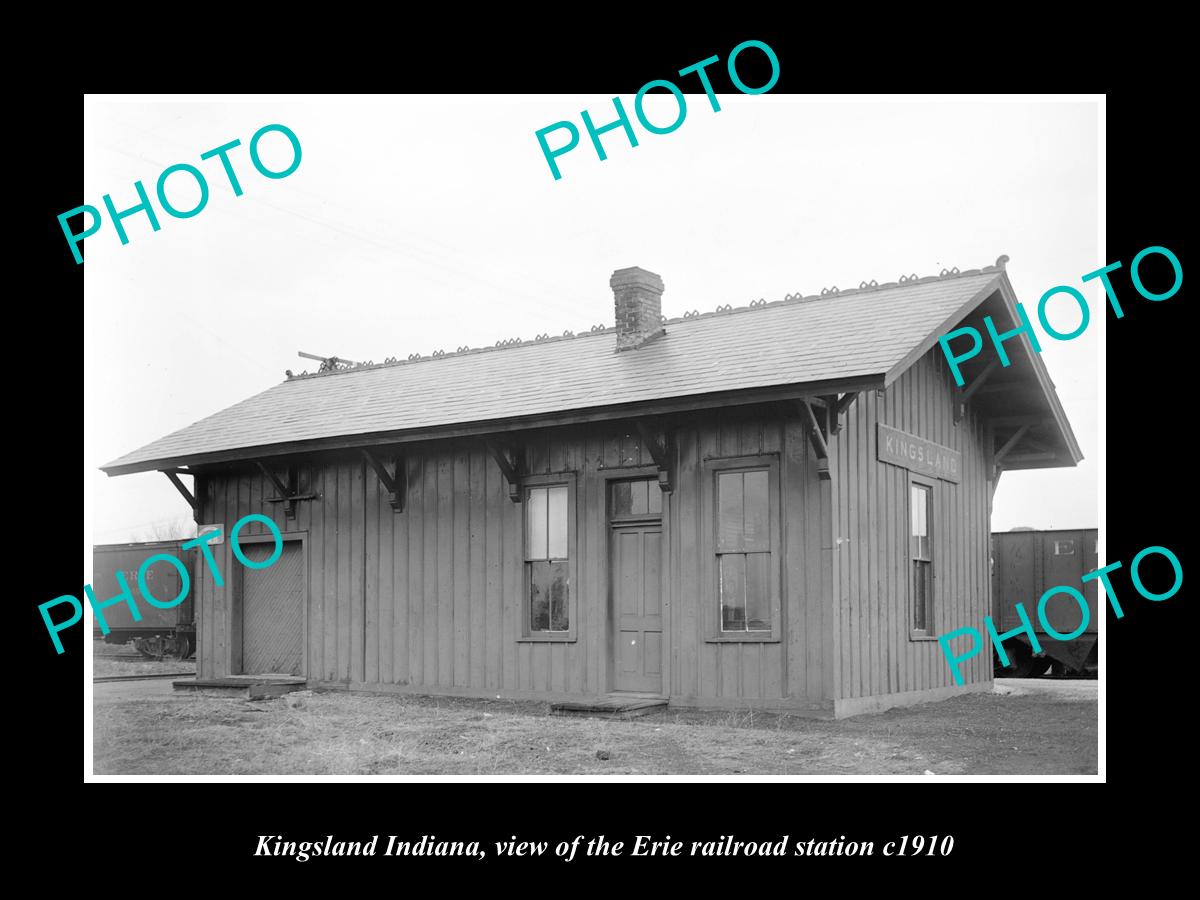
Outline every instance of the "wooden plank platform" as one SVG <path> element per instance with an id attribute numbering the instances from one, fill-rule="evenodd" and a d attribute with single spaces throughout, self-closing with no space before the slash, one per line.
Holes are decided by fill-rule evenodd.
<path id="1" fill-rule="evenodd" d="M 566 701 L 551 704 L 551 715 L 608 718 L 630 718 L 643 715 L 667 708 L 668 700 L 658 696 L 630 694 L 611 694 L 594 700 Z"/>
<path id="2" fill-rule="evenodd" d="M 249 699 L 268 699 L 281 696 L 290 692 L 306 689 L 306 677 L 286 674 L 267 674 L 258 675 L 239 675 L 208 679 L 192 678 L 182 679 L 172 682 L 175 690 L 195 690 L 212 691 L 243 696 Z"/>

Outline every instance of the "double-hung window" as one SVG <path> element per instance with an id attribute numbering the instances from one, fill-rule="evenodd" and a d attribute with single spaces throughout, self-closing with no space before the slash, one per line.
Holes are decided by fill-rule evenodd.
<path id="1" fill-rule="evenodd" d="M 711 523 L 711 543 L 708 550 L 710 588 L 709 641 L 778 641 L 781 631 L 781 549 L 778 462 L 774 455 L 707 461 L 706 521 Z"/>
<path id="2" fill-rule="evenodd" d="M 525 567 L 524 579 L 525 585 L 522 637 L 531 640 L 574 640 L 574 634 L 574 481 L 573 477 L 559 476 L 563 480 L 532 484 L 528 479 L 523 487 Z"/>
<path id="3" fill-rule="evenodd" d="M 933 483 L 910 478 L 909 527 L 910 557 L 910 586 L 911 612 L 910 633 L 913 638 L 933 637 L 934 633 L 934 580 L 932 538 L 934 498 Z"/>

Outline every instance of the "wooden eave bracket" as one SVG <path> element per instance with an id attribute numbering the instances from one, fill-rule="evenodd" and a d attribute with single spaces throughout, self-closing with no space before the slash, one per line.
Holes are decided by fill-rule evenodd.
<path id="1" fill-rule="evenodd" d="M 1017 430 L 993 456 L 993 473 L 998 481 L 999 474 L 1003 471 L 1003 461 L 1010 451 L 1014 448 L 1030 429 L 1032 425 L 1027 423 L 1020 426 Z"/>
<path id="2" fill-rule="evenodd" d="M 973 380 L 970 385 L 962 389 L 955 402 L 953 423 L 957 424 L 965 417 L 967 401 L 977 392 L 981 389 L 989 377 L 1000 368 L 998 361 L 993 359 L 988 364 Z"/>
<path id="3" fill-rule="evenodd" d="M 839 432 L 841 427 L 840 417 L 857 396 L 859 392 L 847 392 L 839 396 L 835 394 L 823 397 L 827 413 L 826 432 L 826 438 Z"/>
<path id="4" fill-rule="evenodd" d="M 286 485 L 262 460 L 254 460 L 255 464 L 274 486 L 277 492 L 277 497 L 264 497 L 264 502 L 284 502 L 285 517 L 294 518 L 296 514 L 296 502 L 300 500 L 308 500 L 315 499 L 317 495 L 313 494 L 298 494 L 298 474 L 297 467 L 293 464 L 287 466 L 287 480 Z"/>
<path id="5" fill-rule="evenodd" d="M 396 513 L 403 513 L 407 491 L 407 477 L 405 461 L 403 457 L 396 457 L 393 462 L 393 471 L 389 472 L 387 466 L 380 460 L 367 448 L 361 448 L 361 454 L 373 470 L 388 493 L 388 501 Z"/>
<path id="6" fill-rule="evenodd" d="M 820 480 L 829 480 L 831 476 L 829 466 L 829 450 L 825 434 L 823 434 L 815 414 L 810 403 L 805 398 L 795 401 L 807 428 L 809 438 L 817 457 L 818 464 L 817 471 Z M 833 420 L 835 412 L 834 408 L 829 408 L 829 420 Z"/>
<path id="7" fill-rule="evenodd" d="M 485 443 L 509 485 L 509 499 L 515 503 L 520 503 L 522 499 L 521 492 L 521 470 L 523 466 L 523 454 L 520 449 L 504 447 L 492 440 L 487 440 Z"/>
<path id="8" fill-rule="evenodd" d="M 673 484 L 675 448 L 673 434 L 655 423 L 649 423 L 636 419 L 635 425 L 644 446 L 649 452 L 659 470 L 658 477 L 659 488 L 665 493 L 672 493 Z M 663 441 L 659 440 L 656 432 L 663 433 Z"/>
<path id="9" fill-rule="evenodd" d="M 197 500 L 192 493 L 183 483 L 178 476 L 182 470 L 174 469 L 168 469 L 166 470 L 159 470 L 168 478 L 192 509 L 194 517 L 199 515 L 199 505 Z"/>

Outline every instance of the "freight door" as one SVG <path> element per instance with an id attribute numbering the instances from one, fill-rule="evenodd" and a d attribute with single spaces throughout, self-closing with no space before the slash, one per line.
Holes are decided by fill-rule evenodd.
<path id="1" fill-rule="evenodd" d="M 1035 608 L 1042 593 L 1056 586 L 1069 586 L 1083 593 L 1089 605 L 1089 622 L 1085 633 L 1096 633 L 1098 628 L 1096 613 L 1096 579 L 1082 584 L 1082 576 L 1097 569 L 1094 531 L 1053 531 L 1042 534 L 1042 576 L 1037 593 L 1024 605 Z M 1081 623 L 1081 612 L 1077 600 L 1065 593 L 1056 595 L 1047 602 L 1044 610 L 1047 621 L 1057 633 L 1066 634 L 1074 632 Z M 1037 625 L 1039 632 L 1044 630 L 1039 620 Z"/>
<path id="2" fill-rule="evenodd" d="M 242 674 L 302 674 L 302 652 L 304 605 L 303 550 L 300 541 L 285 541 L 280 558 L 263 570 L 242 567 Z M 257 563 L 266 562 L 276 545 L 269 541 L 265 543 L 244 544 L 242 549 L 248 559 Z"/>

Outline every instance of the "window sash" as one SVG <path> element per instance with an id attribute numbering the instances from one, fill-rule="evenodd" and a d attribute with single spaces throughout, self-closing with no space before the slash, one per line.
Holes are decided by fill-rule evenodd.
<path id="1" fill-rule="evenodd" d="M 525 497 L 526 561 L 543 560 L 563 560 L 569 557 L 569 506 L 568 487 L 565 483 L 527 488 Z"/>
<path id="2" fill-rule="evenodd" d="M 705 584 L 704 589 L 706 640 L 715 642 L 730 641 L 774 642 L 781 640 L 784 581 L 781 523 L 782 505 L 779 456 L 773 453 L 706 459 L 702 462 L 706 488 L 701 497 L 704 528 Z"/>
<path id="3" fill-rule="evenodd" d="M 909 524 L 910 560 L 909 594 L 911 599 L 910 612 L 910 626 L 913 634 L 923 636 L 933 635 L 934 630 L 934 579 L 932 541 L 934 506 L 934 492 L 931 484 L 911 479 L 909 483 Z"/>
<path id="4" fill-rule="evenodd" d="M 932 595 L 931 562 L 923 560 L 914 559 L 912 563 L 913 601 L 913 620 L 912 627 L 914 631 L 927 632 L 931 630 L 931 604 Z"/>
<path id="5" fill-rule="evenodd" d="M 567 560 L 541 561 L 526 562 L 529 591 L 529 617 L 528 626 L 531 633 L 565 633 L 570 631 L 570 581 Z"/>
<path id="6" fill-rule="evenodd" d="M 773 629 L 772 553 L 768 550 L 748 553 L 717 553 L 718 595 L 720 606 L 720 630 L 725 633 L 746 632 L 762 632 L 771 633 Z"/>
<path id="7" fill-rule="evenodd" d="M 516 637 L 518 641 L 573 641 L 577 638 L 574 587 L 576 582 L 575 543 L 575 473 L 526 476 L 522 496 L 521 524 L 524 542 L 523 565 L 524 593 Z"/>

